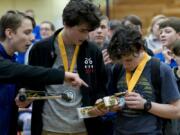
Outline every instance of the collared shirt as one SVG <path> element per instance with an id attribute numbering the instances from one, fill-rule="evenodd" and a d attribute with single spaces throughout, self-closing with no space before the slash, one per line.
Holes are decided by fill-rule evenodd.
<path id="1" fill-rule="evenodd" d="M 165 62 L 165 58 L 163 54 L 164 53 L 159 53 L 155 55 L 154 56 L 154 57 L 159 59 L 160 61 Z M 171 58 L 170 63 L 166 63 L 172 68 L 177 67 L 178 66 L 175 60 L 173 58 L 172 60 Z"/>

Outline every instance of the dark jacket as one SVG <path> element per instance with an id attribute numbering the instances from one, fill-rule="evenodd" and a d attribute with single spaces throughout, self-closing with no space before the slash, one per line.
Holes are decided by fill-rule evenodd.
<path id="1" fill-rule="evenodd" d="M 77 69 L 79 76 L 89 85 L 88 89 L 87 87 L 82 87 L 80 88 L 82 96 L 82 100 L 83 106 L 87 106 L 94 105 L 96 100 L 104 96 L 105 96 L 106 74 L 101 51 L 98 49 L 96 45 L 87 41 L 84 41 L 82 45 L 80 47 L 77 59 Z M 46 67 L 52 67 L 57 56 L 55 52 L 54 43 L 55 43 L 55 39 L 57 35 L 61 30 L 58 30 L 53 36 L 47 39 L 45 39 L 35 44 L 32 48 L 30 52 L 29 59 L 29 64 L 34 65 L 38 65 Z M 32 116 L 32 135 L 40 135 L 42 130 L 42 117 L 41 115 L 44 102 L 42 101 L 35 101 L 33 105 Z M 85 124 L 89 135 L 101 135 L 101 131 L 104 129 L 101 126 L 101 119 L 99 117 L 95 118 L 85 119 Z M 38 89 L 43 90 L 46 88 L 42 85 L 42 86 L 38 85 L 40 86 L 34 86 Z"/>
<path id="2" fill-rule="evenodd" d="M 16 63 L 9 60 L 4 59 L 0 53 L 0 83 L 1 85 L 6 84 L 19 84 L 19 83 L 28 85 L 35 84 L 62 84 L 64 80 L 64 70 L 60 70 L 62 71 L 56 69 L 50 70 L 51 69 L 46 69 L 39 67 L 26 66 L 19 64 Z M 10 96 L 11 91 L 8 91 L 0 90 L 0 94 L 3 95 L 1 94 L 5 95 L 0 97 L 1 104 L 0 102 L 0 108 L 8 109 L 9 107 L 11 110 L 11 114 L 6 114 L 7 117 L 11 119 L 10 122 L 10 127 L 5 127 L 9 131 L 8 135 L 17 135 L 17 123 L 18 113 L 18 109 L 15 103 L 14 99 L 6 99 L 11 97 Z M 1 116 L 1 113 L 7 112 L 9 110 L 5 110 L 1 112 L 0 113 Z M 2 122 L 0 125 L 4 123 L 4 124 L 8 121 L 0 121 Z M 17 94 L 17 90 L 16 92 L 15 96 Z M 5 100 L 9 102 L 7 102 L 3 101 Z M 2 131 L 0 131 L 0 135 Z M 7 130 L 6 129 L 2 129 L 5 130 Z M 0 129 L 2 128 L 1 126 Z"/>

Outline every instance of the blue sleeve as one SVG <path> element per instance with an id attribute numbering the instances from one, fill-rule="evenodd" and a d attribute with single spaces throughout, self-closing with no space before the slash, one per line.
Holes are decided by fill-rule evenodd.
<path id="1" fill-rule="evenodd" d="M 33 30 L 33 33 L 35 37 L 35 41 L 39 41 L 41 39 L 40 30 L 40 26 L 38 25 L 37 24 Z"/>

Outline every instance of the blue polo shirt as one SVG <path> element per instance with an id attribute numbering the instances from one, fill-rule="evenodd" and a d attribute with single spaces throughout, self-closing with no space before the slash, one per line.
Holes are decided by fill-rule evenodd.
<path id="1" fill-rule="evenodd" d="M 15 88 L 15 84 L 4 84 L 0 83 L 0 135 L 8 135 L 10 129 L 10 125 L 12 116 L 12 109 L 13 103 L 15 99 L 15 93 L 16 95 Z M 13 56 L 12 57 L 7 54 L 4 49 L 2 45 L 0 43 L 0 54 L 4 59 L 8 59 L 12 61 L 15 61 L 16 57 L 15 55 Z"/>
<path id="2" fill-rule="evenodd" d="M 163 54 L 161 53 L 157 53 L 159 54 L 154 55 L 154 57 L 159 59 L 160 61 L 165 62 L 165 58 Z M 175 60 L 173 59 L 172 58 L 169 64 L 168 64 L 171 68 L 176 67 L 178 66 Z"/>

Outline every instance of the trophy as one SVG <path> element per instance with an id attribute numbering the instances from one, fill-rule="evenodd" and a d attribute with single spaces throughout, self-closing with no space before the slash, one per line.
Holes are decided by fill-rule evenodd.
<path id="1" fill-rule="evenodd" d="M 72 100 L 72 96 L 65 93 L 51 93 L 44 91 L 28 90 L 27 90 L 23 88 L 19 90 L 18 97 L 21 102 L 28 100 L 41 100 L 56 99 L 60 99 L 60 98 L 68 102 L 70 102 Z"/>
<path id="2" fill-rule="evenodd" d="M 79 118 L 84 118 L 97 117 L 92 115 L 91 116 L 90 111 L 95 107 L 97 107 L 99 109 L 105 109 L 110 108 L 116 105 L 123 106 L 125 103 L 124 96 L 128 93 L 126 92 L 118 92 L 120 93 L 115 93 L 115 94 L 111 96 L 107 96 L 99 100 L 98 101 L 94 106 L 90 106 L 86 107 L 77 108 L 77 113 L 78 111 Z"/>

